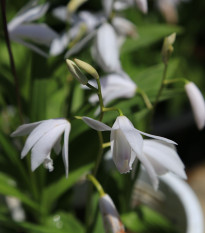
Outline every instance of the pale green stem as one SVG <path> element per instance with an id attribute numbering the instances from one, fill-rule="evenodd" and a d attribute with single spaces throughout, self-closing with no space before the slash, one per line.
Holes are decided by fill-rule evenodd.
<path id="1" fill-rule="evenodd" d="M 168 63 L 164 63 L 164 67 L 162 79 L 160 87 L 154 103 L 153 105 L 153 109 L 155 109 L 161 95 L 164 87 L 164 82 L 166 78 L 168 66 Z"/>
<path id="2" fill-rule="evenodd" d="M 103 149 L 109 147 L 110 147 L 111 143 L 109 142 L 105 143 L 103 143 Z"/>
<path id="3" fill-rule="evenodd" d="M 150 111 L 153 107 L 146 93 L 142 90 L 138 88 L 138 92 L 142 97 L 145 103 L 146 106 Z"/>
<path id="4" fill-rule="evenodd" d="M 164 80 L 163 84 L 166 85 L 178 82 L 183 82 L 185 84 L 189 83 L 190 81 L 184 78 L 178 78 L 176 79 L 168 80 Z"/>
<path id="5" fill-rule="evenodd" d="M 97 179 L 91 174 L 88 174 L 87 177 L 87 179 L 91 181 L 96 188 L 100 195 L 100 196 L 104 196 L 105 194 L 105 193 L 101 185 Z"/>
<path id="6" fill-rule="evenodd" d="M 99 148 L 99 149 L 97 157 L 95 164 L 95 166 L 93 170 L 93 175 L 96 176 L 99 166 L 100 162 L 102 158 L 103 152 L 103 138 L 102 133 L 101 131 L 97 131 L 99 139 L 99 145 L 100 143 Z"/>
<path id="7" fill-rule="evenodd" d="M 107 108 L 103 107 L 102 111 L 103 109 L 103 112 L 113 111 L 117 111 L 118 112 L 120 116 L 124 116 L 123 115 L 122 111 L 118 108 L 114 107 L 111 107 Z"/>

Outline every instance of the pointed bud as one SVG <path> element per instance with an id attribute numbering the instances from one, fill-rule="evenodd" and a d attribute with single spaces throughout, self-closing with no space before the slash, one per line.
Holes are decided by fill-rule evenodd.
<path id="1" fill-rule="evenodd" d="M 104 194 L 106 195 L 101 196 L 99 202 L 100 209 L 103 219 L 104 226 L 105 230 L 106 233 L 125 233 L 124 227 L 120 219 L 119 215 L 115 206 L 112 200 L 108 194 Z"/>
<path id="2" fill-rule="evenodd" d="M 68 59 L 66 59 L 66 62 L 68 66 L 69 71 L 70 71 L 74 78 L 75 78 L 82 84 L 86 85 L 88 83 L 88 79 L 87 78 L 81 71 L 77 65 L 72 61 Z"/>
<path id="3" fill-rule="evenodd" d="M 195 121 L 199 130 L 201 130 L 204 128 L 205 124 L 205 103 L 204 98 L 202 95 L 202 94 L 199 89 L 193 82 L 190 82 L 185 85 L 185 90 L 189 99 L 192 109 L 194 115 Z"/>
<path id="4" fill-rule="evenodd" d="M 83 61 L 78 59 L 74 59 L 75 63 L 82 69 L 92 76 L 93 78 L 98 79 L 99 79 L 99 76 L 96 70 L 89 64 Z"/>
<path id="5" fill-rule="evenodd" d="M 175 41 L 176 37 L 176 33 L 173 33 L 167 37 L 165 37 L 162 49 L 162 58 L 164 63 L 167 63 L 169 58 L 173 51 L 174 50 L 173 45 Z"/>

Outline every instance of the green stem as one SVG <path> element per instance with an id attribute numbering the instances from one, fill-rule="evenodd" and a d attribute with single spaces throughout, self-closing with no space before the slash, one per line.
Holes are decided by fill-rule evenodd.
<path id="1" fill-rule="evenodd" d="M 114 107 L 105 108 L 104 106 L 102 110 L 104 112 L 113 111 L 117 111 L 118 112 L 120 116 L 124 116 L 123 115 L 122 111 L 118 108 Z"/>
<path id="2" fill-rule="evenodd" d="M 98 94 L 100 106 L 100 109 L 101 111 L 99 120 L 102 121 L 104 114 L 104 110 L 103 112 L 104 106 L 102 94 L 100 80 L 98 79 L 96 79 L 98 87 Z"/>
<path id="3" fill-rule="evenodd" d="M 2 16 L 3 26 L 6 42 L 9 55 L 10 62 L 11 68 L 13 74 L 15 86 L 15 90 L 17 105 L 20 120 L 21 124 L 23 121 L 21 105 L 20 93 L 19 88 L 19 82 L 16 71 L 14 60 L 10 43 L 10 40 L 7 26 L 6 11 L 6 7 L 5 0 L 1 0 L 1 6 Z"/>
<path id="4" fill-rule="evenodd" d="M 161 95 L 164 87 L 164 82 L 166 78 L 168 66 L 168 63 L 164 63 L 164 67 L 162 79 L 160 87 L 154 103 L 153 108 L 154 109 L 155 109 Z"/>
<path id="5" fill-rule="evenodd" d="M 185 84 L 189 83 L 189 80 L 188 80 L 184 78 L 179 78 L 175 79 L 169 80 L 164 80 L 163 84 L 166 85 L 178 82 L 183 82 Z"/>
<path id="6" fill-rule="evenodd" d="M 150 111 L 153 107 L 146 93 L 142 90 L 138 88 L 138 92 L 142 97 L 145 103 L 146 106 Z"/>
<path id="7" fill-rule="evenodd" d="M 93 170 L 93 175 L 96 176 L 99 166 L 100 163 L 102 158 L 103 152 L 103 138 L 102 133 L 101 131 L 97 131 L 98 133 L 100 147 L 99 148 L 97 159 L 96 158 L 95 166 Z"/>
<path id="8" fill-rule="evenodd" d="M 96 188 L 100 195 L 100 196 L 104 196 L 105 194 L 105 193 L 101 185 L 97 179 L 91 174 L 88 174 L 87 177 L 87 179 L 91 181 Z"/>

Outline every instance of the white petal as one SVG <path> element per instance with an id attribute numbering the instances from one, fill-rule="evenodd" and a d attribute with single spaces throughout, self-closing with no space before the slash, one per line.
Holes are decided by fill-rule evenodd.
<path id="1" fill-rule="evenodd" d="M 115 206 L 112 200 L 109 195 L 106 194 L 101 197 L 100 196 L 99 202 L 100 210 L 102 215 L 105 231 L 106 232 L 111 232 L 116 233 L 125 232 L 124 227 L 120 219 L 119 215 Z"/>
<path id="2" fill-rule="evenodd" d="M 12 137 L 19 136 L 23 136 L 28 134 L 37 126 L 43 122 L 41 121 L 37 122 L 28 124 L 24 124 L 18 127 L 11 135 Z"/>
<path id="3" fill-rule="evenodd" d="M 67 7 L 65 6 L 61 6 L 56 8 L 52 11 L 52 13 L 56 18 L 57 18 L 64 22 L 66 22 L 68 19 L 68 14 Z"/>
<path id="4" fill-rule="evenodd" d="M 52 172 L 54 169 L 53 165 L 53 161 L 50 157 L 50 152 L 49 155 L 48 154 L 44 161 L 43 164 L 44 162 L 44 167 L 50 171 L 48 172 Z"/>
<path id="5" fill-rule="evenodd" d="M 54 146 L 54 150 L 57 155 L 59 155 L 59 154 L 61 150 L 61 138 L 59 138 Z"/>
<path id="6" fill-rule="evenodd" d="M 124 135 L 122 131 L 120 130 L 113 130 L 115 131 L 111 131 L 111 149 L 113 156 L 113 160 L 116 166 L 120 173 L 126 173 L 130 171 L 131 169 L 130 165 L 129 167 L 131 156 L 131 148 Z"/>
<path id="7" fill-rule="evenodd" d="M 147 0 L 135 0 L 138 7 L 142 12 L 146 14 L 148 11 L 148 5 Z"/>
<path id="8" fill-rule="evenodd" d="M 49 46 L 52 40 L 58 37 L 58 34 L 53 30 L 45 24 L 23 24 L 25 25 L 20 25 L 12 31 L 11 36 L 12 37 L 20 38 L 23 39 L 27 39 L 36 43 L 41 44 L 48 46 Z"/>
<path id="9" fill-rule="evenodd" d="M 103 7 L 106 17 L 109 17 L 112 11 L 113 4 L 113 0 L 102 0 L 102 3 Z"/>
<path id="10" fill-rule="evenodd" d="M 160 143 L 159 141 L 155 140 L 144 140 L 144 146 L 143 150 L 145 155 L 146 155 L 151 162 L 155 169 L 155 170 L 159 176 L 169 171 L 173 172 L 182 178 L 186 179 L 186 175 L 184 171 L 184 166 L 178 155 L 175 150 L 174 150 L 168 146 L 167 147 L 165 143 Z"/>
<path id="11" fill-rule="evenodd" d="M 118 33 L 125 36 L 136 36 L 137 34 L 136 30 L 136 26 L 133 23 L 126 19 L 121 17 L 116 16 L 116 17 L 113 18 L 112 23 L 112 24 L 117 32 Z"/>
<path id="12" fill-rule="evenodd" d="M 107 126 L 107 125 L 101 122 L 88 117 L 82 117 L 82 120 L 89 126 L 94 129 L 98 131 L 110 131 L 111 129 L 111 127 Z"/>
<path id="13" fill-rule="evenodd" d="M 13 38 L 11 39 L 29 48 L 42 56 L 47 58 L 48 56 L 49 55 L 42 50 L 36 46 L 28 42 L 26 42 L 22 40 L 19 38 Z"/>
<path id="14" fill-rule="evenodd" d="M 126 9 L 133 6 L 134 4 L 134 0 L 126 0 L 128 1 L 120 0 L 116 0 L 114 3 L 114 9 L 117 11 L 125 10 Z"/>
<path id="15" fill-rule="evenodd" d="M 64 57 L 64 58 L 68 58 L 73 55 L 79 52 L 95 35 L 96 34 L 96 30 L 94 30 L 91 32 L 76 44 L 75 45 L 74 47 L 73 47 L 69 50 L 67 52 Z"/>
<path id="16" fill-rule="evenodd" d="M 68 161 L 68 147 L 69 135 L 71 128 L 70 122 L 66 127 L 65 129 L 64 136 L 64 140 L 63 151 L 63 155 L 62 153 L 65 169 L 66 177 L 68 177 L 69 164 Z"/>
<path id="17" fill-rule="evenodd" d="M 136 129 L 135 130 L 141 134 L 146 136 L 149 137 L 159 140 L 161 140 L 165 142 L 177 145 L 177 143 L 169 139 L 162 137 L 149 134 Z"/>
<path id="18" fill-rule="evenodd" d="M 142 154 L 143 140 L 142 135 L 141 137 L 140 133 L 137 133 L 134 127 L 127 117 L 123 116 L 122 116 L 118 117 L 118 118 L 120 130 L 122 130 L 127 140 L 127 141 L 132 149 L 133 150 L 134 150 L 137 155 L 137 157 L 141 155 Z"/>
<path id="19" fill-rule="evenodd" d="M 65 129 L 65 124 L 61 124 L 63 125 L 57 125 L 50 130 L 46 132 L 42 136 L 36 143 L 33 147 L 31 151 L 31 166 L 33 172 L 38 166 L 43 163 L 46 158 L 50 153 L 52 148 L 55 144 L 64 131 Z"/>
<path id="20" fill-rule="evenodd" d="M 48 2 L 47 4 L 42 5 L 34 7 L 30 9 L 25 10 L 24 12 L 20 12 L 20 14 L 15 17 L 8 25 L 8 29 L 9 31 L 10 32 L 16 28 L 16 27 L 24 22 L 28 22 L 33 21 L 39 18 L 44 15 L 47 10 L 49 6 Z"/>
<path id="21" fill-rule="evenodd" d="M 189 83 L 185 85 L 185 89 L 191 105 L 195 120 L 196 123 L 199 130 L 201 130 L 204 128 L 205 124 L 205 103 L 204 98 L 201 93 L 197 86 L 192 82 L 189 82 Z"/>
<path id="22" fill-rule="evenodd" d="M 69 42 L 69 38 L 67 33 L 68 32 L 64 33 L 59 37 L 54 39 L 51 44 L 50 47 L 50 51 L 49 53 L 54 56 L 61 54 L 66 48 L 68 46 Z"/>
<path id="23" fill-rule="evenodd" d="M 97 57 L 93 57 L 95 58 L 97 62 L 99 60 L 98 57 L 98 55 L 103 62 L 104 63 L 99 63 L 98 65 L 107 72 L 112 72 L 117 71 L 121 69 L 121 66 L 119 58 L 119 53 L 117 44 L 117 40 L 115 32 L 111 25 L 107 23 L 105 23 L 98 29 L 96 39 L 97 53 Z"/>
<path id="24" fill-rule="evenodd" d="M 28 152 L 41 138 L 42 137 L 49 131 L 53 129 L 54 128 L 58 128 L 59 125 L 63 125 L 67 124 L 67 121 L 65 120 L 50 119 L 52 120 L 48 120 L 44 121 L 35 128 L 28 137 L 25 144 L 23 149 L 21 153 L 21 157 L 23 158 Z"/>

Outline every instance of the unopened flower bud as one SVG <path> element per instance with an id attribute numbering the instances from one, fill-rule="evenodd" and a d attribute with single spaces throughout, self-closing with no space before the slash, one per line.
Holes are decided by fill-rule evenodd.
<path id="1" fill-rule="evenodd" d="M 74 59 L 75 63 L 82 69 L 92 76 L 93 78 L 98 79 L 99 79 L 99 76 L 96 70 L 89 64 L 83 61 L 78 59 Z"/>
<path id="2" fill-rule="evenodd" d="M 76 13 L 75 12 L 81 5 L 87 1 L 88 0 L 70 0 L 68 4 L 67 5 L 68 12 L 72 14 L 72 13 Z"/>
<path id="3" fill-rule="evenodd" d="M 68 59 L 66 59 L 66 62 L 68 66 L 68 68 L 72 75 L 82 84 L 86 85 L 88 83 L 88 79 L 87 78 L 81 71 L 77 65 L 72 61 Z"/>
<path id="4" fill-rule="evenodd" d="M 192 109 L 194 115 L 195 121 L 199 130 L 201 130 L 204 128 L 205 124 L 205 103 L 204 98 L 202 95 L 202 94 L 199 89 L 193 82 L 190 82 L 185 85 L 185 90 L 189 99 Z"/>
<path id="5" fill-rule="evenodd" d="M 104 194 L 106 195 L 101 196 L 99 202 L 100 209 L 103 219 L 104 226 L 105 230 L 106 233 L 125 233 L 124 227 L 120 219 L 119 215 L 115 206 L 112 200 L 108 194 Z"/>
<path id="6" fill-rule="evenodd" d="M 163 62 L 166 63 L 167 63 L 169 58 L 173 51 L 174 50 L 173 45 L 175 41 L 176 37 L 176 33 L 172 33 L 170 36 L 166 37 L 165 37 L 162 49 L 162 54 Z"/>

